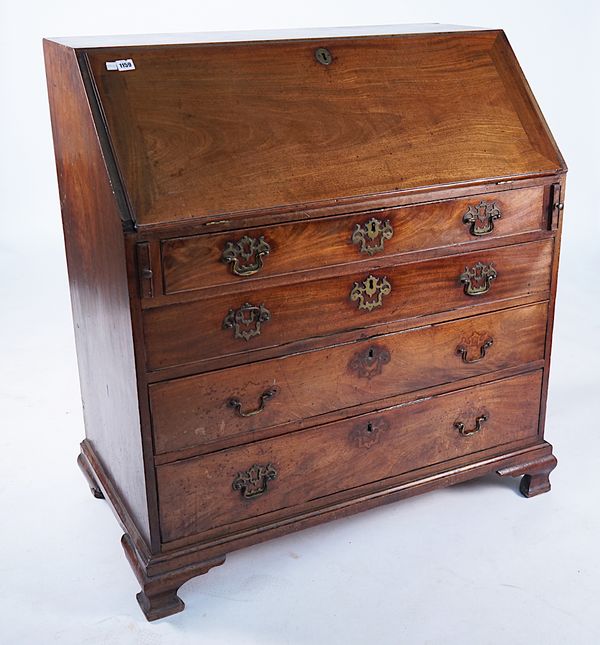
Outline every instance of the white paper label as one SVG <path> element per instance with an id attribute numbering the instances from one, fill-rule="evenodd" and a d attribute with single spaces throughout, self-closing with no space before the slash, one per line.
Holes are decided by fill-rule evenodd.
<path id="1" fill-rule="evenodd" d="M 119 60 L 111 62 L 106 62 L 106 69 L 110 71 L 113 70 L 124 71 L 128 71 L 135 70 L 135 66 L 132 59 L 127 59 L 123 60 Z"/>

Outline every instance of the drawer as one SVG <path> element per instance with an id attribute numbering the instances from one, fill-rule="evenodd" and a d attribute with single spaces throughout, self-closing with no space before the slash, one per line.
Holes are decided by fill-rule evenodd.
<path id="1" fill-rule="evenodd" d="M 165 294 L 169 294 L 236 282 L 240 283 L 266 277 L 348 263 L 376 257 L 380 257 L 539 230 L 543 225 L 543 186 L 473 196 L 441 202 L 387 209 L 349 216 L 335 217 L 211 235 L 203 235 L 164 240 L 161 245 Z"/>
<path id="2" fill-rule="evenodd" d="M 247 520 L 254 525 L 268 524 L 268 514 L 285 509 L 291 514 L 293 507 L 311 502 L 324 506 L 328 495 L 470 454 L 508 444 L 537 436 L 542 375 L 539 371 L 426 399 L 337 422 L 187 460 L 157 466 L 160 523 L 163 542 Z"/>
<path id="3" fill-rule="evenodd" d="M 382 268 L 376 270 L 275 287 L 243 291 L 193 302 L 147 309 L 143 315 L 146 344 L 147 369 L 152 370 L 193 363 L 212 358 L 243 353 L 249 356 L 253 350 L 278 346 L 291 342 L 376 326 L 386 322 L 408 319 L 536 293 L 547 295 L 549 289 L 552 239 Z"/>
<path id="4" fill-rule="evenodd" d="M 155 452 L 159 454 L 186 448 L 303 419 L 309 419 L 325 413 L 413 391 L 543 359 L 546 328 L 547 303 L 531 305 L 387 335 L 355 343 L 284 357 L 156 384 L 149 385 Z"/>

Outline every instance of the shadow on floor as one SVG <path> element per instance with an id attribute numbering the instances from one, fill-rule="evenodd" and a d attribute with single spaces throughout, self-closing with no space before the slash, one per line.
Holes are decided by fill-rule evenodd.
<path id="1" fill-rule="evenodd" d="M 521 476 L 513 477 L 508 476 L 504 477 L 501 477 L 495 473 L 489 473 L 489 474 L 463 482 L 452 485 L 449 489 L 456 490 L 482 488 L 495 488 L 502 487 L 510 489 L 518 496 L 521 497 L 519 486 Z"/>

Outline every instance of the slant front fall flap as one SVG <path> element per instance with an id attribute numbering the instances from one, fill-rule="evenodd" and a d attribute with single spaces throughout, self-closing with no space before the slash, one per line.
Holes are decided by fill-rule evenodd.
<path id="1" fill-rule="evenodd" d="M 128 47 L 88 50 L 88 58 L 118 166 L 138 225 L 337 199 L 477 180 L 554 173 L 564 166 L 526 84 L 505 36 L 499 30 L 420 35 L 399 35 L 271 42 Z M 132 59 L 135 69 L 106 69 L 115 59 Z"/>

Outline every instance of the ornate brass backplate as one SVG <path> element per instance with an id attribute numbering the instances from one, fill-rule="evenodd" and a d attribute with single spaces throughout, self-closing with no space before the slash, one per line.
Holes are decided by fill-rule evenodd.
<path id="1" fill-rule="evenodd" d="M 359 309 L 370 311 L 381 306 L 383 302 L 383 297 L 391 292 L 392 288 L 386 276 L 380 278 L 370 274 L 363 282 L 355 282 L 350 293 L 350 298 L 353 302 L 357 301 Z"/>
<path id="2" fill-rule="evenodd" d="M 497 273 L 492 264 L 486 264 L 479 262 L 472 267 L 465 267 L 465 271 L 461 274 L 459 280 L 464 286 L 464 292 L 466 295 L 473 296 L 483 295 L 489 291 L 492 281 L 496 279 Z"/>
<path id="3" fill-rule="evenodd" d="M 360 245 L 360 252 L 373 255 L 383 250 L 385 241 L 391 239 L 393 235 L 393 228 L 389 220 L 382 221 L 376 218 L 372 218 L 363 225 L 357 223 L 351 239 L 354 244 Z"/>
<path id="4" fill-rule="evenodd" d="M 255 464 L 247 470 L 238 472 L 235 477 L 232 483 L 233 490 L 241 492 L 242 497 L 247 498 L 254 498 L 266 492 L 268 481 L 273 480 L 277 477 L 278 473 L 275 467 L 271 462 L 265 465 Z"/>
<path id="5" fill-rule="evenodd" d="M 383 434 L 389 430 L 389 422 L 385 419 L 375 419 L 365 424 L 364 422 L 354 428 L 350 434 L 350 440 L 356 445 L 361 448 L 370 448 L 381 440 Z"/>
<path id="6" fill-rule="evenodd" d="M 483 201 L 474 206 L 470 205 L 463 217 L 463 223 L 470 225 L 470 233 L 475 236 L 482 236 L 491 233 L 494 228 L 494 220 L 501 218 L 502 214 L 495 201 L 490 203 Z"/>
<path id="7" fill-rule="evenodd" d="M 247 341 L 261 333 L 261 325 L 270 320 L 271 314 L 264 304 L 256 305 L 250 303 L 246 303 L 235 310 L 231 308 L 223 321 L 223 329 L 234 329 L 234 338 L 242 339 Z"/>
<path id="8" fill-rule="evenodd" d="M 265 240 L 263 235 L 257 239 L 245 235 L 236 242 L 228 242 L 222 254 L 222 262 L 230 263 L 233 274 L 244 277 L 252 275 L 258 272 L 263 266 L 263 257 L 270 253 L 270 246 Z"/>
<path id="9" fill-rule="evenodd" d="M 349 363 L 349 368 L 356 373 L 361 378 L 367 378 L 368 380 L 382 373 L 383 366 L 389 363 L 391 359 L 390 353 L 387 348 L 379 345 L 371 345 L 366 349 L 354 354 Z"/>
<path id="10" fill-rule="evenodd" d="M 470 336 L 462 339 L 460 344 L 456 347 L 456 352 L 461 358 L 464 363 L 470 364 L 478 362 L 484 358 L 488 349 L 493 346 L 493 339 L 488 333 L 483 333 L 473 332 Z M 476 354 L 475 358 L 469 358 L 469 354 Z"/>

